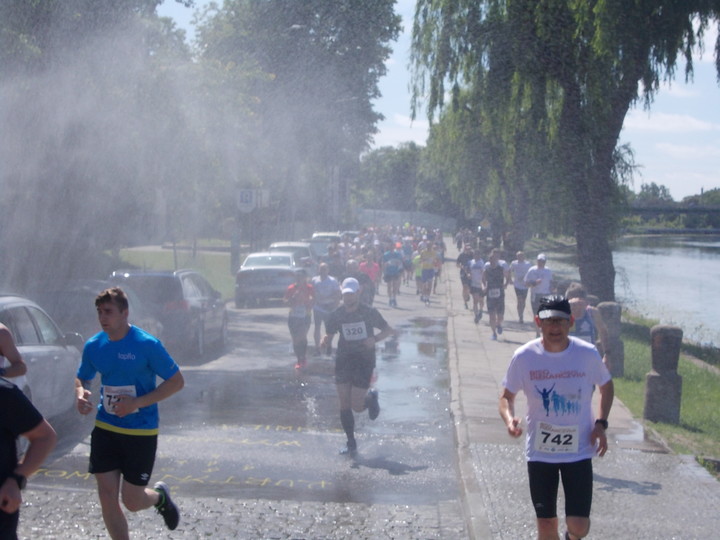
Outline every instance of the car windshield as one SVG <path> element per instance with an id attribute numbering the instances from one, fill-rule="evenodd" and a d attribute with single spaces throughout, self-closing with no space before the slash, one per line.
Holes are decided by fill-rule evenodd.
<path id="1" fill-rule="evenodd" d="M 281 252 L 279 251 L 288 252 L 292 252 L 299 256 L 306 257 L 310 257 L 310 252 L 309 248 L 302 246 L 275 245 L 274 245 L 269 247 L 269 251 L 274 252 Z"/>
<path id="2" fill-rule="evenodd" d="M 131 275 L 123 277 L 123 280 L 131 285 L 139 296 L 146 299 L 150 304 L 160 304 L 182 300 L 183 296 L 182 289 L 180 281 L 173 276 L 155 275 Z"/>
<path id="3" fill-rule="evenodd" d="M 328 248 L 332 242 L 330 240 L 320 239 L 315 238 L 310 241 L 313 247 L 314 252 L 318 254 L 319 256 L 323 257 L 328 255 Z"/>
<path id="4" fill-rule="evenodd" d="M 291 266 L 292 262 L 290 257 L 287 255 L 259 255 L 257 256 L 248 256 L 243 264 L 244 267 L 269 266 Z"/>

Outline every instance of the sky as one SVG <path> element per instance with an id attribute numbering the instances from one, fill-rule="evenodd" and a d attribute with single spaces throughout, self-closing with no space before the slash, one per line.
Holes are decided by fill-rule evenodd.
<path id="1" fill-rule="evenodd" d="M 618 144 L 629 143 L 634 150 L 636 164 L 640 166 L 631 189 L 639 193 L 641 184 L 655 183 L 666 187 L 675 201 L 716 188 L 720 188 L 720 85 L 717 81 L 713 55 L 714 41 L 718 31 L 716 26 L 706 36 L 705 53 L 694 60 L 694 77 L 690 84 L 684 83 L 684 65 L 677 70 L 675 80 L 663 86 L 648 111 L 641 102 L 627 114 Z M 411 120 L 409 55 L 415 0 L 397 0 L 396 11 L 403 18 L 403 31 L 397 42 L 393 44 L 393 53 L 386 63 L 389 73 L 378 83 L 382 97 L 375 102 L 375 109 L 386 118 L 378 124 L 379 133 L 375 135 L 374 147 L 392 146 L 411 141 L 424 145 L 427 138 L 429 124 L 422 110 L 415 120 Z M 165 0 L 158 10 L 160 15 L 171 17 L 192 36 L 191 20 L 193 11 L 172 0 Z M 195 0 L 196 7 L 206 5 L 209 0 Z"/>

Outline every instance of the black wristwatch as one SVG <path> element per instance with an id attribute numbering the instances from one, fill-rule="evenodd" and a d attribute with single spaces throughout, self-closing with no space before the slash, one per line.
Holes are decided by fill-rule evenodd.
<path id="1" fill-rule="evenodd" d="M 14 472 L 10 474 L 8 478 L 13 478 L 17 483 L 19 490 L 23 490 L 26 486 L 27 482 L 27 478 L 23 475 Z"/>
<path id="2" fill-rule="evenodd" d="M 607 420 L 603 419 L 597 419 L 595 422 L 595 424 L 599 424 L 605 429 L 603 430 L 607 430 L 609 425 Z"/>

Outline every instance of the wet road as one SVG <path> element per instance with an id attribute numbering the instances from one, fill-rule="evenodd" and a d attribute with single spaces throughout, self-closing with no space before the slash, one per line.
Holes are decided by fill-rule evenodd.
<path id="1" fill-rule="evenodd" d="M 458 499 L 453 432 L 449 410 L 449 389 L 444 309 L 398 310 L 380 309 L 399 333 L 396 344 L 386 341 L 378 345 L 376 386 L 380 392 L 381 415 L 371 422 L 365 413 L 356 415 L 356 433 L 360 452 L 355 459 L 337 454 L 346 439 L 340 428 L 333 376 L 333 360 L 329 357 L 310 357 L 308 368 L 296 374 L 286 323 L 286 310 L 280 307 L 246 310 L 230 310 L 229 342 L 224 354 L 205 359 L 181 362 L 186 381 L 185 390 L 161 404 L 161 434 L 153 481 L 165 480 L 178 497 L 210 497 L 350 503 L 424 505 Z M 62 441 L 49 464 L 32 480 L 35 487 L 51 489 L 94 489 L 94 479 L 86 473 L 91 419 L 72 414 L 56 423 Z"/>

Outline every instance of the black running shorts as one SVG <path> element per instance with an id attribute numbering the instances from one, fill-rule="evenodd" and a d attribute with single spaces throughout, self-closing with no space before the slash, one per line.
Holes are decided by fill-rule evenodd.
<path id="1" fill-rule="evenodd" d="M 103 428 L 96 427 L 92 430 L 89 469 L 90 474 L 110 472 L 116 470 L 120 470 L 124 479 L 133 485 L 142 486 L 148 485 L 154 465 L 157 445 L 157 435 L 131 435 L 112 432 Z"/>
<path id="2" fill-rule="evenodd" d="M 592 503 L 593 473 L 591 458 L 569 463 L 549 463 L 534 461 L 528 462 L 528 469 L 531 497 L 536 513 L 537 518 L 557 518 L 557 502 L 559 479 L 562 480 L 565 498 L 565 515 L 575 517 L 589 517 Z"/>

